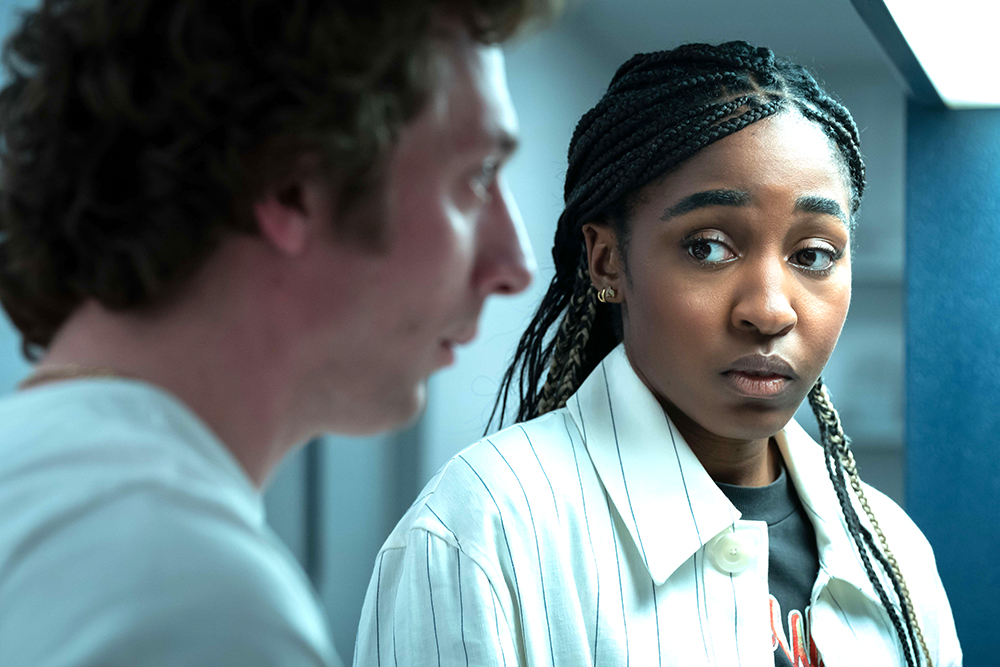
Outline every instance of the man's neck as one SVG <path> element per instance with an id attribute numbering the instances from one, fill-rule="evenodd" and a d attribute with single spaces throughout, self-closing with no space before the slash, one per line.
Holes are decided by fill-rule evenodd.
<path id="1" fill-rule="evenodd" d="M 295 443 L 297 434 L 288 433 L 284 418 L 290 413 L 287 357 L 263 335 L 248 335 L 253 328 L 224 312 L 201 312 L 197 301 L 164 314 L 110 311 L 91 301 L 80 307 L 62 328 L 41 363 L 48 368 L 69 365 L 106 368 L 116 374 L 149 382 L 173 394 L 205 422 L 237 459 L 255 486 L 261 487 L 279 461 Z"/>

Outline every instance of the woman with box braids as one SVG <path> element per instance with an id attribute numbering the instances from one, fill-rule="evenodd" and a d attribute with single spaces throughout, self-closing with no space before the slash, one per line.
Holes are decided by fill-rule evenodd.
<path id="1" fill-rule="evenodd" d="M 858 130 L 847 109 L 828 95 L 804 68 L 740 41 L 715 46 L 691 44 L 669 51 L 637 55 L 619 68 L 601 101 L 579 121 L 571 140 L 564 194 L 566 207 L 559 220 L 553 251 L 555 274 L 535 316 L 520 340 L 512 365 L 506 370 L 494 412 L 503 422 L 508 396 L 516 381 L 519 391 L 516 421 L 523 422 L 563 407 L 604 357 L 622 340 L 621 306 L 605 302 L 607 293 L 593 288 L 582 227 L 586 222 L 605 221 L 614 230 L 627 277 L 628 258 L 625 254 L 634 195 L 706 147 L 757 122 L 782 113 L 796 113 L 820 127 L 836 148 L 845 179 L 850 185 L 851 224 L 865 188 L 865 170 L 860 151 Z M 896 632 L 907 666 L 932 663 L 905 581 L 865 495 L 842 425 L 821 378 L 807 394 L 819 424 L 827 471 L 835 489 L 846 525 L 868 576 Z M 862 523 L 851 498 L 848 483 L 868 517 L 878 541 Z"/>

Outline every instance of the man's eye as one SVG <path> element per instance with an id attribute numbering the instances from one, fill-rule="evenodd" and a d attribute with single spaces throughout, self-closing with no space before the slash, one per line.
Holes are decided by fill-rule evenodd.
<path id="1" fill-rule="evenodd" d="M 497 176 L 497 164 L 493 161 L 487 161 L 470 176 L 470 187 L 477 196 L 482 199 L 488 199 L 490 195 L 489 192 Z"/>
<path id="2" fill-rule="evenodd" d="M 708 239 L 694 239 L 686 243 L 686 249 L 689 255 L 694 259 L 700 262 L 708 264 L 723 262 L 735 258 L 735 254 L 723 243 L 719 241 Z"/>
<path id="3" fill-rule="evenodd" d="M 812 271 L 824 271 L 832 268 L 836 261 L 835 253 L 829 250 L 818 248 L 807 248 L 798 251 L 793 254 L 791 259 L 794 264 Z"/>

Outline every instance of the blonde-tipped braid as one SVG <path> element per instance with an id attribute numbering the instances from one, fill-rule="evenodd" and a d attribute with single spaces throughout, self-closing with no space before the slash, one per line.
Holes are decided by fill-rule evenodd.
<path id="1" fill-rule="evenodd" d="M 912 629 L 911 638 L 915 633 L 914 644 L 918 643 L 927 667 L 933 667 L 934 663 L 927 645 L 903 574 L 864 492 L 850 445 L 850 440 L 844 432 L 838 413 L 832 402 L 828 390 L 820 377 L 810 391 L 809 401 L 821 429 L 824 448 L 828 457 L 836 457 L 872 527 L 878 538 L 884 558 L 877 558 L 884 565 L 888 565 L 900 605 L 906 614 Z M 832 479 L 836 489 L 839 485 L 837 479 Z M 858 548 L 863 551 L 864 546 L 858 542 Z M 830 467 L 831 473 L 836 468 Z M 851 529 L 852 536 L 857 537 Z"/>
<path id="2" fill-rule="evenodd" d="M 564 407 L 569 397 L 579 388 L 580 380 L 579 376 L 583 363 L 582 355 L 589 339 L 591 328 L 596 317 L 597 307 L 596 291 L 590 286 L 590 279 L 585 254 L 577 273 L 574 288 L 574 294 L 554 341 L 553 353 L 547 377 L 540 393 L 537 411 L 539 415 Z"/>

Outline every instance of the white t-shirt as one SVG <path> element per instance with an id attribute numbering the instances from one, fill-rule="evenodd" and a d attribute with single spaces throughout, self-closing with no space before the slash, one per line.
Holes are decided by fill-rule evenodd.
<path id="1" fill-rule="evenodd" d="M 229 451 L 190 410 L 164 391 L 144 383 L 117 379 L 85 379 L 48 384 L 0 399 L 0 664 L 5 667 L 182 666 L 245 667 L 283 665 L 322 666 L 339 665 L 317 597 L 302 569 L 265 523 L 262 498 Z"/>

